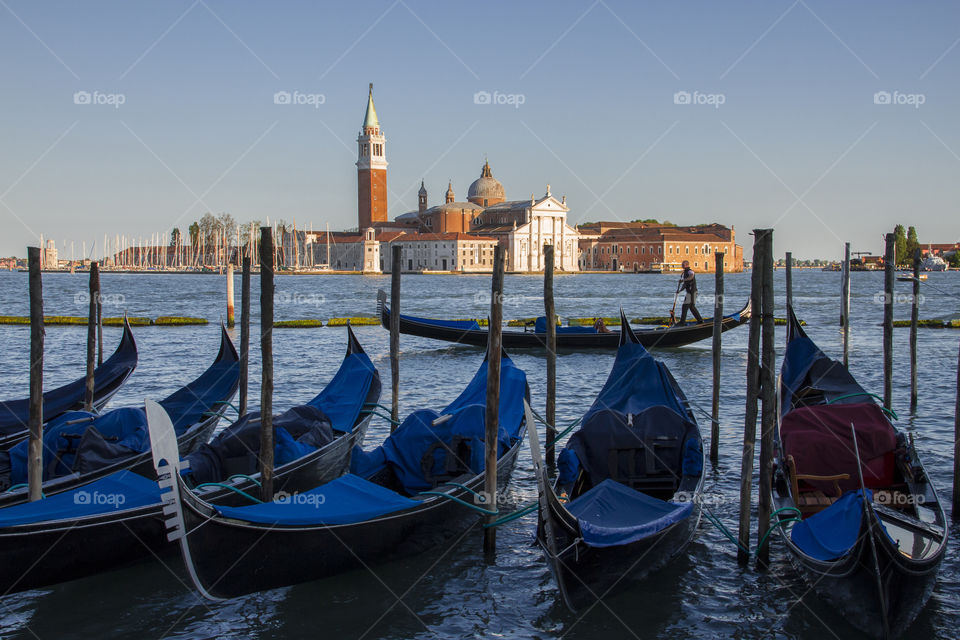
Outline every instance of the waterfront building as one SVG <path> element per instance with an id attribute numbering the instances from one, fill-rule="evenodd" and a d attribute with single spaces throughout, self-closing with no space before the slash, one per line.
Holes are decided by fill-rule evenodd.
<path id="1" fill-rule="evenodd" d="M 743 248 L 735 242 L 735 230 L 716 223 L 684 227 L 649 223 L 599 222 L 579 226 L 580 269 L 588 270 L 647 272 L 652 271 L 680 271 L 683 260 L 689 260 L 691 268 L 697 272 L 712 272 L 714 268 L 714 253 L 719 251 L 725 254 L 724 270 L 728 272 L 738 272 L 743 270 Z"/>

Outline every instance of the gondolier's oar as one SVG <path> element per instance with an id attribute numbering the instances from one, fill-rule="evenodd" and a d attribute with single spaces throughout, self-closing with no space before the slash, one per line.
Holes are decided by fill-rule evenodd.
<path id="1" fill-rule="evenodd" d="M 675 310 L 676 306 L 683 282 L 682 276 L 680 282 L 678 282 L 677 289 L 673 303 L 670 313 L 670 326 L 676 325 Z"/>
<path id="2" fill-rule="evenodd" d="M 874 565 L 874 569 L 880 602 L 884 636 L 885 640 L 890 638 L 887 604 L 884 592 L 876 546 L 873 534 L 873 526 L 875 515 L 866 494 L 855 428 L 853 423 L 851 423 L 855 453 L 858 465 L 858 472 L 864 508 L 864 515 L 867 519 L 868 527 L 867 535 L 870 543 Z"/>

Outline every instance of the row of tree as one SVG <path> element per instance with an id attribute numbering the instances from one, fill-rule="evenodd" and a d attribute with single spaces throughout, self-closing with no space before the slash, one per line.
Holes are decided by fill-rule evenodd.
<path id="1" fill-rule="evenodd" d="M 914 257 L 916 250 L 920 248 L 920 245 L 915 227 L 910 225 L 906 230 L 903 225 L 897 224 L 894 229 L 895 243 L 895 261 L 897 266 L 908 267 L 912 267 Z"/>

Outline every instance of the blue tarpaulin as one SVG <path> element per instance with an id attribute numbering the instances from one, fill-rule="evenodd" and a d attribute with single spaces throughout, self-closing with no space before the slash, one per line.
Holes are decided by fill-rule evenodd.
<path id="1" fill-rule="evenodd" d="M 827 508 L 795 524 L 791 533 L 792 542 L 809 556 L 822 561 L 833 561 L 845 555 L 857 542 L 864 512 L 863 501 L 863 490 L 848 492 Z M 867 500 L 872 499 L 872 494 L 868 488 L 866 494 Z"/>
<path id="2" fill-rule="evenodd" d="M 119 471 L 87 485 L 35 501 L 12 506 L 0 509 L 0 527 L 10 527 L 19 525 L 79 518 L 160 503 L 160 492 L 157 482 L 129 471 Z"/>
<path id="3" fill-rule="evenodd" d="M 567 508 L 578 520 L 584 542 L 591 547 L 608 547 L 628 544 L 650 536 L 688 517 L 692 512 L 693 502 L 675 503 L 662 501 L 627 487 L 608 478 L 568 504 Z"/>
<path id="4" fill-rule="evenodd" d="M 334 377 L 318 395 L 306 404 L 320 409 L 329 417 L 333 428 L 342 432 L 351 432 L 366 399 L 372 384 L 380 384 L 377 370 L 366 353 L 360 352 L 347 355 Z"/>
<path id="5" fill-rule="evenodd" d="M 351 474 L 347 474 L 326 484 L 306 492 L 283 496 L 269 503 L 240 507 L 215 507 L 223 517 L 271 525 L 325 525 L 346 524 L 360 522 L 419 505 L 420 501 L 404 497 L 390 490 Z"/>
<path id="6" fill-rule="evenodd" d="M 446 320 L 422 318 L 400 314 L 402 319 L 424 324 L 433 325 L 440 327 L 468 330 L 477 330 L 482 329 L 475 320 Z"/>

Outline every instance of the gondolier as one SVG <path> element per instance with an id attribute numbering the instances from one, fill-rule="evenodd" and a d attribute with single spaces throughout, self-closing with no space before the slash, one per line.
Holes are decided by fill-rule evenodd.
<path id="1" fill-rule="evenodd" d="M 681 290 L 685 291 L 685 295 L 682 307 L 680 322 L 682 325 L 685 321 L 689 310 L 699 323 L 703 322 L 702 317 L 696 307 L 697 288 L 695 274 L 691 268 L 689 261 L 684 260 L 682 264 L 683 270 L 681 277 L 680 286 Z"/>

